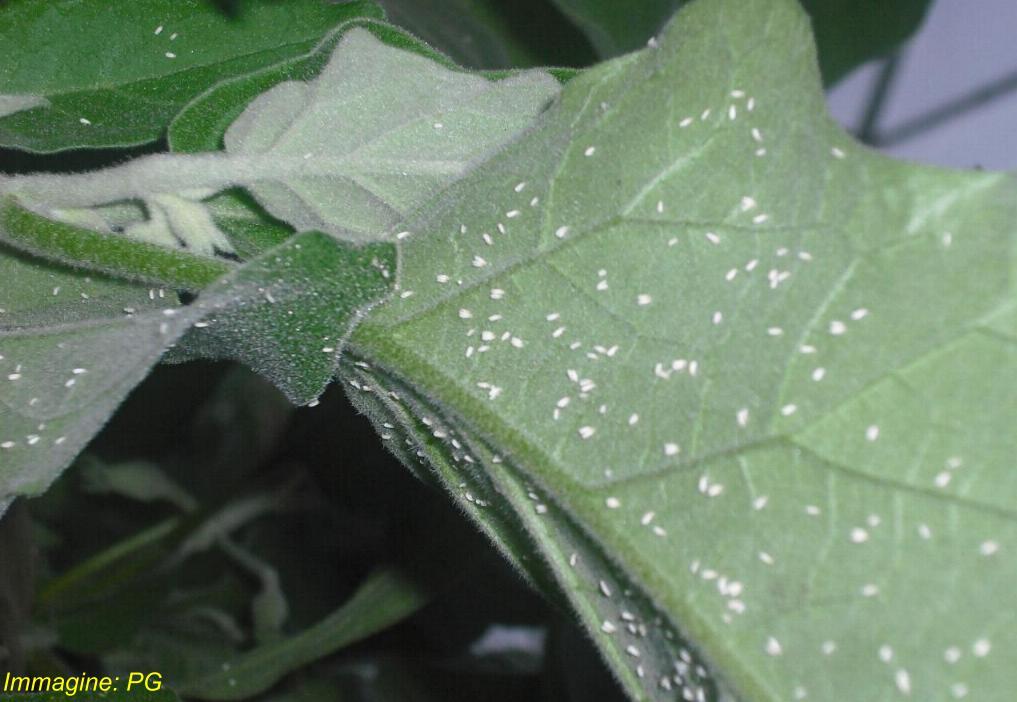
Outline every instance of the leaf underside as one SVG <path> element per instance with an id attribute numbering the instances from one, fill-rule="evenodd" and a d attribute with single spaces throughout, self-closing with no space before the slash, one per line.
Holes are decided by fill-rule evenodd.
<path id="1" fill-rule="evenodd" d="M 40 494 L 106 422 L 126 395 L 171 348 L 176 356 L 238 359 L 271 380 L 296 404 L 312 402 L 330 382 L 348 330 L 363 310 L 387 294 L 395 256 L 389 244 L 354 249 L 318 232 L 300 234 L 247 263 L 206 288 L 194 303 L 180 307 L 175 291 L 125 282 L 58 267 L 10 251 L 0 258 L 0 271 L 11 284 L 0 301 L 0 381 L 4 387 L 0 409 L 0 501 L 19 494 Z"/>
<path id="2" fill-rule="evenodd" d="M 181 311 L 174 292 L 161 288 L 143 288 L 129 283 L 56 267 L 6 250 L 0 258 L 0 275 L 5 283 L 0 305 L 0 432 L 0 502 L 19 494 L 38 494 L 76 456 L 131 389 L 145 377 L 164 351 L 194 320 L 193 315 Z"/>
<path id="3" fill-rule="evenodd" d="M 254 101 L 225 135 L 227 155 L 143 158 L 138 179 L 89 176 L 118 197 L 83 199 L 79 207 L 181 191 L 167 164 L 184 164 L 184 180 L 217 162 L 244 173 L 212 172 L 217 187 L 244 185 L 273 216 L 305 232 L 286 242 L 249 240 L 253 257 L 182 307 L 173 293 L 61 267 L 11 251 L 1 256 L 0 335 L 0 508 L 15 494 L 37 494 L 68 463 L 169 346 L 179 341 L 181 355 L 240 358 L 270 377 L 298 403 L 314 398 L 339 364 L 350 393 L 408 466 L 443 485 L 529 580 L 569 601 L 633 700 L 776 700 L 1009 699 L 1017 673 L 998 659 L 1015 648 L 1016 474 L 1017 296 L 1014 291 L 1017 185 L 1009 175 L 944 171 L 893 162 L 856 144 L 827 117 L 808 18 L 793 0 L 697 0 L 684 8 L 651 47 L 590 69 L 559 88 L 546 73 L 521 74 L 494 83 L 382 45 L 360 28 L 345 33 L 332 60 L 310 83 L 281 82 Z M 0 128 L 48 108 L 49 97 L 0 88 Z M 359 316 L 384 294 L 397 256 L 395 292 L 346 338 Z M 354 250 L 337 241 L 395 237 L 397 241 Z M 224 200 L 221 210 L 249 223 L 253 211 Z M 59 192 L 68 181 L 41 180 L 42 192 Z"/>
<path id="4" fill-rule="evenodd" d="M 0 498 L 41 491 L 73 458 L 165 351 L 179 343 L 172 358 L 237 358 L 272 380 L 296 403 L 312 402 L 329 383 L 349 329 L 364 309 L 387 295 L 396 258 L 392 243 L 377 243 L 355 248 L 342 241 L 386 237 L 401 214 L 463 175 L 485 154 L 524 130 L 557 92 L 559 83 L 544 72 L 530 72 L 495 81 L 448 68 L 431 58 L 389 47 L 362 28 L 346 31 L 321 75 L 307 83 L 283 82 L 253 102 L 226 134 L 227 154 L 162 154 L 94 174 L 22 176 L 4 179 L 4 186 L 40 212 L 61 211 L 70 222 L 51 222 L 8 202 L 0 227 L 1 239 L 54 260 L 191 289 L 204 289 L 195 305 L 166 310 L 147 287 L 111 280 L 118 303 L 99 307 L 100 293 L 81 291 L 81 303 L 52 320 L 32 301 L 71 287 L 61 277 L 92 282 L 90 277 L 33 259 L 3 258 L 15 283 L 0 304 L 24 307 L 25 315 L 3 317 L 1 362 L 12 391 L 3 396 L 9 415 L 0 444 L 8 459 L 0 476 Z M 148 241 L 186 241 L 189 225 L 213 216 L 247 232 L 268 228 L 268 242 L 248 244 L 255 257 L 242 266 L 153 245 Z M 206 207 L 193 189 L 207 176 L 217 188 L 244 182 L 272 210 L 282 210 L 289 223 L 307 231 L 270 247 L 290 232 L 278 223 L 259 220 L 259 213 L 231 194 Z M 168 218 L 117 222 L 123 203 L 144 201 L 150 213 L 164 208 Z M 307 98 L 299 113 L 285 113 L 293 90 Z M 138 228 L 146 228 L 146 242 L 129 237 Z M 305 159 L 308 149 L 323 151 L 316 159 Z M 94 221 L 108 232 L 82 229 Z M 136 314 L 155 298 L 151 314 Z M 341 132 L 329 127 L 336 119 L 345 127 Z"/>
<path id="5" fill-rule="evenodd" d="M 527 72 L 498 81 L 451 70 L 426 57 L 386 47 L 366 29 L 354 28 L 343 36 L 323 72 L 311 82 L 283 82 L 255 99 L 225 134 L 227 158 L 249 163 L 259 173 L 250 179 L 240 170 L 239 184 L 246 185 L 270 213 L 305 231 L 315 229 L 359 241 L 385 238 L 402 219 L 527 126 L 557 92 L 558 82 L 544 72 Z"/>
<path id="6" fill-rule="evenodd" d="M 97 216 L 96 206 L 134 201 L 145 202 L 149 218 L 119 226 L 129 237 L 173 246 L 177 240 L 206 255 L 228 246 L 204 200 L 216 193 L 242 185 L 270 214 L 301 231 L 321 231 L 354 243 L 396 239 L 398 223 L 494 152 L 526 130 L 558 92 L 559 82 L 545 71 L 525 71 L 497 80 L 452 69 L 430 57 L 390 47 L 361 26 L 344 32 L 322 72 L 310 81 L 282 81 L 253 100 L 225 132 L 225 152 L 158 154 L 94 173 L 69 175 L 33 174 L 0 179 L 0 189 L 42 214 L 75 223 Z M 96 228 L 113 229 L 113 224 L 100 217 Z"/>
<path id="7" fill-rule="evenodd" d="M 1008 175 L 950 172 L 892 162 L 855 144 L 827 117 L 807 18 L 793 2 L 695 2 L 679 14 L 654 47 L 600 66 L 571 81 L 540 126 L 460 183 L 406 226 L 413 234 L 401 244 L 400 296 L 376 311 L 352 336 L 349 349 L 373 368 L 423 396 L 490 476 L 510 471 L 546 505 L 543 555 L 552 562 L 569 538 L 554 531 L 574 523 L 637 594 L 664 613 L 659 632 L 650 619 L 648 637 L 673 629 L 721 683 L 747 699 L 948 699 L 969 691 L 979 699 L 1006 699 L 1016 674 L 996 659 L 1017 644 L 1007 613 L 1017 610 L 1009 580 L 1016 546 L 1013 378 L 1017 372 L 1017 318 L 1013 281 L 1017 186 Z M 626 601 L 589 572 L 577 583 L 556 575 L 635 699 L 682 699 L 672 660 L 623 653 L 646 638 L 624 630 Z M 525 509 L 504 493 L 495 506 Z"/>

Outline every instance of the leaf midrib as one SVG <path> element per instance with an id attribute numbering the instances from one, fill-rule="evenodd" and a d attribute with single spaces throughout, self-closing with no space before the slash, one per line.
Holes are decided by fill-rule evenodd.
<path id="1" fill-rule="evenodd" d="M 688 470 L 726 455 L 738 455 L 749 449 L 767 446 L 782 446 L 805 452 L 815 460 L 811 465 L 898 492 L 913 494 L 984 513 L 1009 521 L 1017 521 L 1017 513 L 961 497 L 878 477 L 833 460 L 798 442 L 793 434 L 772 435 L 700 456 L 691 462 L 652 473 L 646 473 L 592 487 L 576 483 L 559 462 L 539 448 L 523 430 L 507 422 L 495 412 L 483 407 L 480 401 L 467 395 L 467 391 L 410 348 L 392 342 L 385 330 L 364 325 L 369 338 L 350 340 L 349 351 L 355 356 L 366 359 L 387 373 L 400 377 L 393 367 L 410 368 L 403 358 L 397 359 L 404 363 L 392 363 L 400 354 L 411 354 L 414 362 L 430 372 L 417 372 L 415 368 L 409 375 L 417 379 L 413 387 L 433 404 L 461 408 L 454 423 L 463 431 L 478 437 L 502 455 L 517 455 L 514 465 L 558 503 L 588 534 L 597 533 L 582 516 L 561 500 L 564 490 L 548 489 L 555 481 L 569 489 L 578 489 L 588 494 L 609 486 L 656 479 L 679 470 Z M 767 683 L 754 667 L 746 666 L 736 650 L 716 644 L 709 651 L 708 658 L 721 657 L 727 662 L 720 670 L 732 671 L 731 662 L 742 674 L 729 675 L 727 679 L 744 680 L 746 674 L 759 691 L 764 691 L 773 700 L 783 699 Z M 702 648 L 704 641 L 720 642 L 723 629 L 711 626 L 707 620 L 697 617 L 695 608 L 690 605 L 672 613 L 676 627 L 683 632 L 698 629 L 707 633 L 694 641 Z M 642 571 L 624 568 L 629 577 L 649 597 L 645 573 L 652 573 L 657 580 L 667 575 L 639 557 L 637 548 L 616 551 L 616 560 L 635 558 L 644 567 Z M 466 402 L 452 403 L 445 388 L 453 388 L 453 394 L 465 395 Z M 542 465 L 551 469 L 542 474 L 524 470 L 526 465 Z M 977 329 L 967 329 L 952 342 L 957 344 L 969 333 L 981 331 Z M 816 423 L 827 417 L 834 407 L 811 420 Z M 915 363 L 936 348 L 909 361 Z M 380 341 L 384 350 L 369 341 Z M 467 421 L 464 417 L 475 417 L 477 421 Z M 699 626 L 689 626 L 690 621 Z"/>
<path id="2" fill-rule="evenodd" d="M 465 394 L 452 380 L 411 349 L 401 346 L 396 349 L 386 345 L 392 340 L 383 330 L 366 332 L 390 353 L 406 352 L 412 355 L 417 364 L 431 371 L 430 376 L 443 379 L 445 384 L 416 382 L 409 385 L 432 405 L 448 408 L 458 406 L 464 409 L 447 421 L 463 433 L 476 437 L 500 455 L 517 455 L 511 463 L 570 516 L 601 553 L 608 553 L 601 541 L 592 535 L 599 533 L 569 505 L 562 500 L 562 491 L 547 487 L 552 483 L 543 476 L 524 470 L 523 465 L 540 463 L 532 457 L 541 457 L 556 478 L 570 487 L 588 493 L 599 488 L 578 484 L 526 436 L 473 398 L 466 396 L 466 402 L 456 405 L 434 387 L 450 387 Z M 687 636 L 724 680 L 750 681 L 736 686 L 741 690 L 748 688 L 767 695 L 769 700 L 777 702 L 783 698 L 769 687 L 767 681 L 744 663 L 739 651 L 719 646 L 707 652 L 703 647 L 703 640 L 719 641 L 722 630 L 711 626 L 684 597 L 680 598 L 685 605 L 678 608 L 680 612 L 672 612 L 655 598 L 642 573 L 623 565 L 622 558 L 640 555 L 636 549 L 612 550 L 615 555 L 607 561 L 622 569 L 628 579 L 671 620 L 676 629 L 684 633 L 694 630 L 705 632 L 703 637 Z M 415 369 L 405 374 L 391 370 L 398 365 L 379 353 L 380 347 L 352 338 L 347 349 L 351 357 L 363 359 L 383 372 L 397 378 L 412 377 L 420 381 L 426 374 Z M 513 435 L 518 438 L 519 450 L 500 450 L 514 441 L 499 442 L 497 434 Z M 717 667 L 714 657 L 717 652 L 727 662 Z M 784 441 L 783 437 L 767 437 L 762 443 Z M 659 578 L 657 570 L 650 567 L 643 570 Z M 467 416 L 477 418 L 476 422 L 466 421 Z M 508 431 L 498 431 L 497 423 Z M 483 431 L 478 429 L 482 424 L 488 428 Z M 744 674 L 730 674 L 733 669 Z M 372 329 L 365 324 L 360 330 Z M 408 369 L 405 361 L 401 368 Z"/>

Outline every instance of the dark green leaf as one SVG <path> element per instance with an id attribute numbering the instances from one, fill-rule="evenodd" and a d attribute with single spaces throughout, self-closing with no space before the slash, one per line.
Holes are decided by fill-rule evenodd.
<path id="1" fill-rule="evenodd" d="M 919 28 L 931 4 L 931 0 L 899 0 L 889 3 L 878 0 L 801 0 L 812 19 L 813 29 L 818 47 L 821 72 L 826 85 L 831 86 L 859 65 L 888 53 L 905 41 Z"/>
<path id="2" fill-rule="evenodd" d="M 910 37 L 920 25 L 930 4 L 929 0 L 902 0 L 891 3 L 872 0 L 800 0 L 812 18 L 822 75 L 826 86 L 832 85 L 858 65 L 885 54 Z M 684 0 L 647 0 L 643 2 L 625 3 L 608 0 L 554 0 L 587 34 L 602 57 L 609 57 L 640 48 L 658 31 Z"/>
<path id="3" fill-rule="evenodd" d="M 168 555 L 173 545 L 186 530 L 184 521 L 177 517 L 172 517 L 141 529 L 89 556 L 66 571 L 49 580 L 40 590 L 36 598 L 36 606 L 49 614 L 64 611 L 72 611 L 86 603 L 85 609 L 96 609 L 95 601 L 115 596 L 119 589 L 143 573 L 147 573 Z"/>
<path id="4" fill-rule="evenodd" d="M 357 16 L 380 16 L 380 9 L 372 2 L 329 3 L 322 0 L 289 0 L 285 3 L 257 0 L 240 1 L 230 17 L 203 0 L 134 0 L 113 5 L 103 0 L 13 0 L 0 10 L 0 41 L 8 70 L 0 72 L 0 145 L 38 152 L 51 152 L 69 148 L 129 146 L 156 140 L 183 105 L 221 79 L 252 71 L 310 50 L 332 26 Z"/>
<path id="5" fill-rule="evenodd" d="M 640 48 L 650 39 L 686 0 L 644 0 L 640 2 L 623 3 L 610 0 L 553 0 L 566 15 L 571 18 L 580 29 L 585 32 L 601 58 L 611 57 Z"/>
<path id="6" fill-rule="evenodd" d="M 334 612 L 303 632 L 253 650 L 225 663 L 220 670 L 202 678 L 184 683 L 180 688 L 185 694 L 199 699 L 220 700 L 243 699 L 268 689 L 289 672 L 321 658 L 387 627 L 417 611 L 429 598 L 420 585 L 397 569 L 382 569 L 369 576 L 353 597 Z"/>
<path id="7" fill-rule="evenodd" d="M 509 3 L 492 0 L 380 0 L 389 21 L 406 28 L 462 65 L 476 69 L 504 69 L 545 65 L 581 66 L 591 64 L 595 58 L 592 50 L 579 32 L 547 0 L 519 0 Z"/>

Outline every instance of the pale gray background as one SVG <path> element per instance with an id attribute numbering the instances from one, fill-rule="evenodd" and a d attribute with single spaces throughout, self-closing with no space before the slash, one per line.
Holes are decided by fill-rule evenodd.
<path id="1" fill-rule="evenodd" d="M 1017 84 L 1017 0 L 936 0 L 919 32 L 903 50 L 896 75 L 880 121 L 881 129 L 885 131 L 991 83 L 1011 77 L 1010 84 Z M 980 166 L 990 170 L 1017 170 L 1017 90 L 1011 89 L 1006 94 L 950 120 L 939 127 L 883 149 L 894 156 L 925 163 L 964 168 Z M 874 62 L 860 68 L 839 83 L 828 97 L 832 115 L 852 130 L 859 125 L 870 91 L 879 72 L 879 62 Z"/>

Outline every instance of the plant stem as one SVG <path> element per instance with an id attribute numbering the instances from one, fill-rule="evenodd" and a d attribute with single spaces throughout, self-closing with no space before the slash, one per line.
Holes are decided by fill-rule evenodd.
<path id="1" fill-rule="evenodd" d="M 875 145 L 879 142 L 878 131 L 878 124 L 894 81 L 900 63 L 901 55 L 898 51 L 884 61 L 868 99 L 865 111 L 858 134 L 860 140 L 869 145 Z"/>
<path id="2" fill-rule="evenodd" d="M 875 142 L 878 146 L 891 146 L 915 137 L 965 113 L 978 108 L 1009 92 L 1017 90 L 1017 70 L 1009 74 L 974 90 L 967 94 L 906 122 L 879 135 Z"/>

